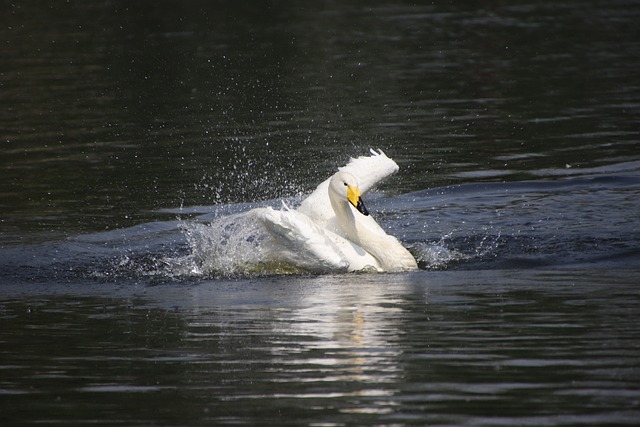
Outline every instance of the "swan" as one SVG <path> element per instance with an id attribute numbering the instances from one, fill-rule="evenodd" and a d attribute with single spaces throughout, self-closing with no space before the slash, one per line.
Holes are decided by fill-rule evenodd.
<path id="1" fill-rule="evenodd" d="M 283 202 L 283 209 L 277 210 L 270 207 L 253 209 L 250 213 L 264 224 L 272 238 L 270 246 L 274 261 L 288 263 L 306 270 L 324 272 L 347 271 L 367 271 L 386 272 L 414 270 L 418 268 L 415 259 L 397 238 L 385 232 L 369 213 L 361 197 L 379 181 L 396 172 L 400 167 L 380 150 L 371 150 L 371 156 L 364 156 L 353 159 L 332 176 L 321 183 L 296 209 L 292 209 Z"/>

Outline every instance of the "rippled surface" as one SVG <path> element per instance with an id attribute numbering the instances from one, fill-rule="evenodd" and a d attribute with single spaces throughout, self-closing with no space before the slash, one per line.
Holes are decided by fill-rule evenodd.
<path id="1" fill-rule="evenodd" d="M 212 425 L 636 425 L 640 414 L 640 344 L 638 278 L 640 274 L 640 88 L 637 77 L 640 61 L 637 1 L 612 1 L 410 5 L 390 3 L 367 7 L 331 2 L 302 6 L 292 2 L 238 4 L 104 1 L 34 6 L 11 3 L 0 16 L 3 67 L 0 71 L 0 415 L 3 424 Z M 198 261 L 213 255 L 184 230 L 202 230 L 200 243 L 219 234 L 208 229 L 256 206 L 294 204 L 350 157 L 367 154 L 369 147 L 382 148 L 401 165 L 400 173 L 366 196 L 367 206 L 383 227 L 400 238 L 419 261 L 420 271 L 408 274 L 285 275 L 225 268 L 222 256 L 212 271 L 203 272 Z M 234 246 L 224 256 L 245 256 Z"/>
<path id="2" fill-rule="evenodd" d="M 45 285 L 22 288 L 2 306 L 2 370 L 3 418 L 10 421 L 76 424 L 99 423 L 130 425 L 167 424 L 245 424 L 506 425 L 634 425 L 640 412 L 638 408 L 639 339 L 637 283 L 624 274 L 574 270 L 563 272 L 533 271 L 523 277 L 520 271 L 446 272 L 387 275 L 298 277 L 235 281 L 228 280 L 140 287 L 131 283 L 70 286 L 68 297 L 51 295 Z"/>

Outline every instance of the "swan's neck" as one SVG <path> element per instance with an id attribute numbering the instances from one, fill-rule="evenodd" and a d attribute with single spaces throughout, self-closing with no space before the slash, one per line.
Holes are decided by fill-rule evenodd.
<path id="1" fill-rule="evenodd" d="M 348 202 L 340 199 L 330 194 L 330 198 L 333 209 L 336 215 L 337 223 L 349 240 L 358 245 L 381 262 L 384 257 L 384 248 L 377 244 L 381 241 L 382 236 L 373 234 L 365 227 L 358 223 L 356 216 L 361 214 L 353 210 Z"/>
<path id="2" fill-rule="evenodd" d="M 357 243 L 359 243 L 358 233 L 356 227 L 355 218 L 352 210 L 350 207 L 348 202 L 340 199 L 330 192 L 329 196 L 332 207 L 336 216 L 337 222 L 339 226 L 345 234 L 348 239 Z"/>

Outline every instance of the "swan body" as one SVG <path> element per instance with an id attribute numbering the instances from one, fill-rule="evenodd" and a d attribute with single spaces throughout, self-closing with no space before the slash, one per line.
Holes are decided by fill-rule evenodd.
<path id="1" fill-rule="evenodd" d="M 368 213 L 361 197 L 378 182 L 397 171 L 399 166 L 381 151 L 371 151 L 371 155 L 353 159 L 335 174 L 323 182 L 294 211 L 284 204 L 280 211 L 269 207 L 254 209 L 251 214 L 262 221 L 273 238 L 279 258 L 307 270 L 324 272 L 343 271 L 403 271 L 417 269 L 416 261 L 394 236 L 388 235 Z"/>

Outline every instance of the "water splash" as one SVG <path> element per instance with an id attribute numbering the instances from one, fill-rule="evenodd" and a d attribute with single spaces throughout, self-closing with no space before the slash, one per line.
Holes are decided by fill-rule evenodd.
<path id="1" fill-rule="evenodd" d="M 410 250 L 415 257 L 420 268 L 425 269 L 431 269 L 436 270 L 445 268 L 452 263 L 464 260 L 469 258 L 469 256 L 454 249 L 449 249 L 437 242 L 432 243 L 428 242 L 418 242 L 411 245 Z"/>
<path id="2" fill-rule="evenodd" d="M 191 271 L 196 274 L 229 276 L 251 270 L 251 266 L 260 263 L 261 247 L 260 242 L 267 237 L 257 223 L 245 214 L 236 214 L 219 218 L 207 224 L 199 223 L 184 223 L 181 228 L 191 249 L 189 257 Z"/>
<path id="3" fill-rule="evenodd" d="M 190 249 L 190 254 L 182 257 L 167 259 L 173 274 L 189 276 L 205 276 L 240 277 L 283 274 L 297 274 L 309 271 L 287 262 L 286 248 L 280 247 L 277 242 L 262 223 L 249 211 L 241 213 L 216 218 L 209 223 L 191 222 L 182 223 L 180 227 L 186 239 Z"/>
<path id="4" fill-rule="evenodd" d="M 447 268 L 455 264 L 496 257 L 498 253 L 498 248 L 502 243 L 501 233 L 499 231 L 495 234 L 491 232 L 490 228 L 484 228 L 481 233 L 476 235 L 456 236 L 459 230 L 453 230 L 442 236 L 437 242 L 421 241 L 413 243 L 409 248 L 415 257 L 421 269 L 434 270 L 438 270 Z"/>

